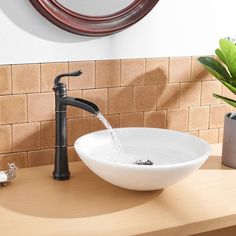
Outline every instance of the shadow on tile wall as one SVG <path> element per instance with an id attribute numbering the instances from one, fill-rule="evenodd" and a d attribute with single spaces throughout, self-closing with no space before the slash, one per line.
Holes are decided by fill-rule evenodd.
<path id="1" fill-rule="evenodd" d="M 197 62 L 195 57 L 174 57 L 172 58 L 161 58 L 118 60 L 70 62 L 39 64 L 15 65 L 0 66 L 0 136 L 1 140 L 0 147 L 0 169 L 5 169 L 8 162 L 14 161 L 20 167 L 24 167 L 51 164 L 54 158 L 55 121 L 54 116 L 54 95 L 51 89 L 55 76 L 61 73 L 82 69 L 84 74 L 77 78 L 65 78 L 64 80 L 68 87 L 70 96 L 81 97 L 96 103 L 113 127 L 125 127 L 129 126 L 167 128 L 187 132 L 200 137 L 211 143 L 221 142 L 223 131 L 223 115 L 231 109 L 211 96 L 213 92 L 225 94 L 229 92 L 222 90 L 221 84 L 210 76 Z M 70 161 L 78 160 L 73 147 L 74 140 L 82 135 L 96 130 L 105 129 L 97 118 L 86 112 L 76 108 L 68 107 L 68 140 Z"/>

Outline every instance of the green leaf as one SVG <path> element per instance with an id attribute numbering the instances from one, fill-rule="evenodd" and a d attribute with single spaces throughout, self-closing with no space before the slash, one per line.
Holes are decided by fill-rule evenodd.
<path id="1" fill-rule="evenodd" d="M 219 80 L 221 81 L 225 81 L 229 83 L 231 83 L 232 80 L 231 77 L 223 65 L 222 65 L 216 60 L 211 57 L 199 57 L 197 60 L 207 69 L 209 73 L 210 73 Z"/>
<path id="2" fill-rule="evenodd" d="M 236 87 L 224 81 L 218 80 L 226 87 L 233 93 L 236 95 Z"/>
<path id="3" fill-rule="evenodd" d="M 199 57 L 198 60 L 208 71 L 210 73 L 215 77 L 225 86 L 232 92 L 235 94 L 236 94 L 236 81 L 233 81 L 232 79 L 225 68 L 216 60 L 210 57 Z"/>
<path id="4" fill-rule="evenodd" d="M 232 99 L 216 94 L 213 94 L 214 97 L 218 98 L 227 103 L 234 107 L 236 107 L 236 101 Z"/>
<path id="5" fill-rule="evenodd" d="M 227 61 L 225 57 L 225 56 L 221 50 L 221 48 L 220 50 L 219 48 L 215 50 L 215 53 L 222 62 L 227 66 Z"/>
<path id="6" fill-rule="evenodd" d="M 221 52 L 221 54 L 223 54 L 223 57 L 231 75 L 232 75 L 232 77 L 236 78 L 236 45 L 232 42 L 226 39 L 222 39 L 219 41 Z M 220 56 L 222 57 L 222 55 Z"/>

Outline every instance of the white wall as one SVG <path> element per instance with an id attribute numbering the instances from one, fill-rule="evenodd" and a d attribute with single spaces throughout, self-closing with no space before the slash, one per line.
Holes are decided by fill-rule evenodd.
<path id="1" fill-rule="evenodd" d="M 72 61 L 94 59 L 136 58 L 151 57 L 201 55 L 212 54 L 217 46 L 219 38 L 229 36 L 235 36 L 236 26 L 235 14 L 236 4 L 236 0 L 161 0 L 153 10 L 142 20 L 133 26 L 126 30 L 108 37 L 92 38 L 75 35 L 62 30 L 49 22 L 40 15 L 31 5 L 28 0 L 2 0 L 0 3 L 0 64 L 34 63 L 40 62 Z"/>

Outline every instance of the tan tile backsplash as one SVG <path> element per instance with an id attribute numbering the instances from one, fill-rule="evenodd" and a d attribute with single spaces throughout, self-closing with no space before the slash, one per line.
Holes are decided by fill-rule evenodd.
<path id="1" fill-rule="evenodd" d="M 11 124 L 18 123 L 27 122 L 27 96 L 26 94 L 22 94 L 20 95 L 16 95 L 0 96 L 0 125 L 5 124 Z"/>
<path id="2" fill-rule="evenodd" d="M 226 112 L 234 110 L 212 96 L 212 92 L 233 97 L 232 93 L 223 88 L 221 84 L 210 76 L 197 61 L 197 57 L 173 57 L 169 58 L 160 58 L 90 61 L 13 65 L 0 66 L 0 169 L 7 169 L 7 163 L 13 161 L 20 167 L 27 167 L 53 163 L 54 155 L 55 124 L 54 111 L 54 95 L 52 91 L 53 81 L 56 75 L 81 69 L 84 73 L 79 77 L 62 78 L 68 88 L 68 95 L 83 98 L 95 102 L 113 127 L 128 127 L 132 126 L 139 127 L 153 127 L 174 129 L 186 132 L 200 137 L 211 143 L 222 142 L 223 132 L 223 119 Z M 88 113 L 76 108 L 68 107 L 67 117 L 68 121 L 68 146 L 69 160 L 73 161 L 78 159 L 73 147 L 74 142 L 77 137 L 92 131 L 104 129 L 100 121 Z"/>
<path id="3" fill-rule="evenodd" d="M 152 84 L 156 85 L 157 84 L 164 84 L 168 82 L 168 75 L 169 69 L 168 71 L 169 62 L 169 58 L 148 58 L 150 59 L 146 59 L 146 64 L 145 79 L 144 83 L 147 84 Z"/>
<path id="4" fill-rule="evenodd" d="M 108 90 L 107 88 L 103 88 L 103 89 L 83 90 L 83 96 L 82 94 L 83 99 L 90 101 L 94 103 L 98 106 L 101 113 L 105 115 L 108 113 Z M 83 116 L 92 116 L 92 114 L 86 111 L 81 111 L 83 112 Z"/>
<path id="5" fill-rule="evenodd" d="M 68 73 L 68 63 L 46 63 L 41 65 L 41 90 L 39 91 L 44 92 L 51 92 L 54 79 L 58 74 Z M 62 81 L 68 85 L 68 78 L 63 78 Z"/>
<path id="6" fill-rule="evenodd" d="M 46 120 L 50 120 L 54 119 L 54 93 L 52 92 L 48 92 L 46 93 L 42 93 L 28 94 L 27 98 L 28 108 L 28 122 L 41 121 Z"/>
<path id="7" fill-rule="evenodd" d="M 109 110 L 109 114 L 114 114 L 121 113 L 132 112 L 132 107 L 133 101 L 132 103 L 133 97 L 133 87 L 129 86 L 130 87 L 124 87 L 110 88 L 109 91 L 108 100 L 109 98 L 109 107 L 108 112 Z"/>
<path id="8" fill-rule="evenodd" d="M 3 125 L 1 126 L 0 127 L 0 141 L 1 139 L 0 146 L 0 152 L 3 153 L 7 153 L 12 152 L 12 130 L 11 125 Z"/>
<path id="9" fill-rule="evenodd" d="M 88 89 L 95 88 L 95 61 L 85 61 L 81 62 L 69 62 L 69 72 L 78 71 L 76 70 L 81 70 L 84 72 L 80 76 L 76 78 L 74 77 L 70 77 L 69 80 L 69 88 L 70 90 L 83 89 Z"/>
<path id="10" fill-rule="evenodd" d="M 26 65 L 13 65 L 12 68 L 12 88 L 13 94 L 31 93 L 35 93 L 40 92 L 40 65 L 38 64 L 30 64 Z"/>
<path id="11" fill-rule="evenodd" d="M 222 87 L 220 83 L 217 81 L 205 81 L 203 82 L 202 83 L 201 101 L 201 105 L 208 105 L 219 104 L 220 102 L 220 100 L 211 95 L 214 93 L 219 94 L 221 94 Z"/>
<path id="12" fill-rule="evenodd" d="M 40 149 L 40 123 L 38 122 L 33 122 L 31 123 L 13 124 L 12 127 L 13 146 L 13 150 L 14 152 L 27 151 L 33 150 Z"/>
<path id="13" fill-rule="evenodd" d="M 211 74 L 209 74 L 197 60 L 197 57 L 192 57 L 191 75 L 190 78 L 191 81 L 208 81 L 212 80 L 212 78 Z"/>
<path id="14" fill-rule="evenodd" d="M 70 119 L 68 122 L 68 143 L 71 147 L 73 145 L 75 141 L 78 137 L 90 132 L 94 131 L 95 127 L 95 118 L 93 117 L 86 117 L 82 118 Z"/>
<path id="15" fill-rule="evenodd" d="M 144 111 L 155 110 L 156 108 L 156 97 L 157 89 L 155 85 L 145 85 L 141 86 L 134 86 L 133 97 L 133 111 Z"/>
<path id="16" fill-rule="evenodd" d="M 181 83 L 180 88 L 180 106 L 196 106 L 200 105 L 201 91 L 201 82 L 183 82 L 185 83 Z"/>
<path id="17" fill-rule="evenodd" d="M 12 85 L 11 76 L 11 66 L 0 66 L 0 95 L 9 94 L 11 94 L 11 83 Z"/>
<path id="18" fill-rule="evenodd" d="M 166 84 L 158 85 L 157 88 L 157 109 L 158 109 L 176 108 L 180 106 L 180 84 L 178 83 L 174 83 L 172 84 Z"/>
<path id="19" fill-rule="evenodd" d="M 127 59 L 121 61 L 121 86 L 139 85 L 143 85 L 144 84 L 145 74 L 145 59 Z"/>
<path id="20" fill-rule="evenodd" d="M 171 83 L 182 82 L 186 82 L 190 81 L 191 75 L 191 57 L 172 57 L 171 59 L 170 57 L 169 72 L 169 82 Z"/>
<path id="21" fill-rule="evenodd" d="M 188 108 L 178 108 L 174 109 L 169 109 L 167 112 L 167 128 L 170 129 L 182 131 L 188 131 L 188 114 L 189 116 Z"/>
<path id="22" fill-rule="evenodd" d="M 100 88 L 115 87 L 120 86 L 120 77 L 121 71 L 120 69 L 121 65 L 120 60 L 108 60 L 104 61 L 97 61 L 96 64 L 96 88 Z"/>
<path id="23" fill-rule="evenodd" d="M 165 110 L 157 110 L 159 111 L 154 111 L 144 112 L 144 126 L 147 127 L 162 128 L 166 128 L 166 121 L 167 123 L 166 115 L 167 111 Z"/>
<path id="24" fill-rule="evenodd" d="M 197 130 L 208 129 L 209 127 L 209 110 L 210 110 L 208 106 L 203 106 L 199 107 L 190 107 L 189 112 L 189 130 Z"/>
<path id="25" fill-rule="evenodd" d="M 120 127 L 142 127 L 144 123 L 143 120 L 143 112 L 131 112 L 133 113 L 128 113 L 120 114 Z"/>

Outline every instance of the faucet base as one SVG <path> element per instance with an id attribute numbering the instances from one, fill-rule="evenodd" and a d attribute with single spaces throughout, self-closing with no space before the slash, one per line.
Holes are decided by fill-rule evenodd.
<path id="1" fill-rule="evenodd" d="M 59 175 L 61 176 L 56 176 L 53 172 L 53 178 L 56 180 L 61 181 L 68 180 L 70 178 L 70 174 L 69 176 L 64 175 L 66 176 Z"/>
<path id="2" fill-rule="evenodd" d="M 68 164 L 67 147 L 65 146 L 63 147 L 56 147 L 55 150 L 55 168 L 53 172 L 53 178 L 56 180 L 68 180 L 70 177 L 70 173 Z"/>

